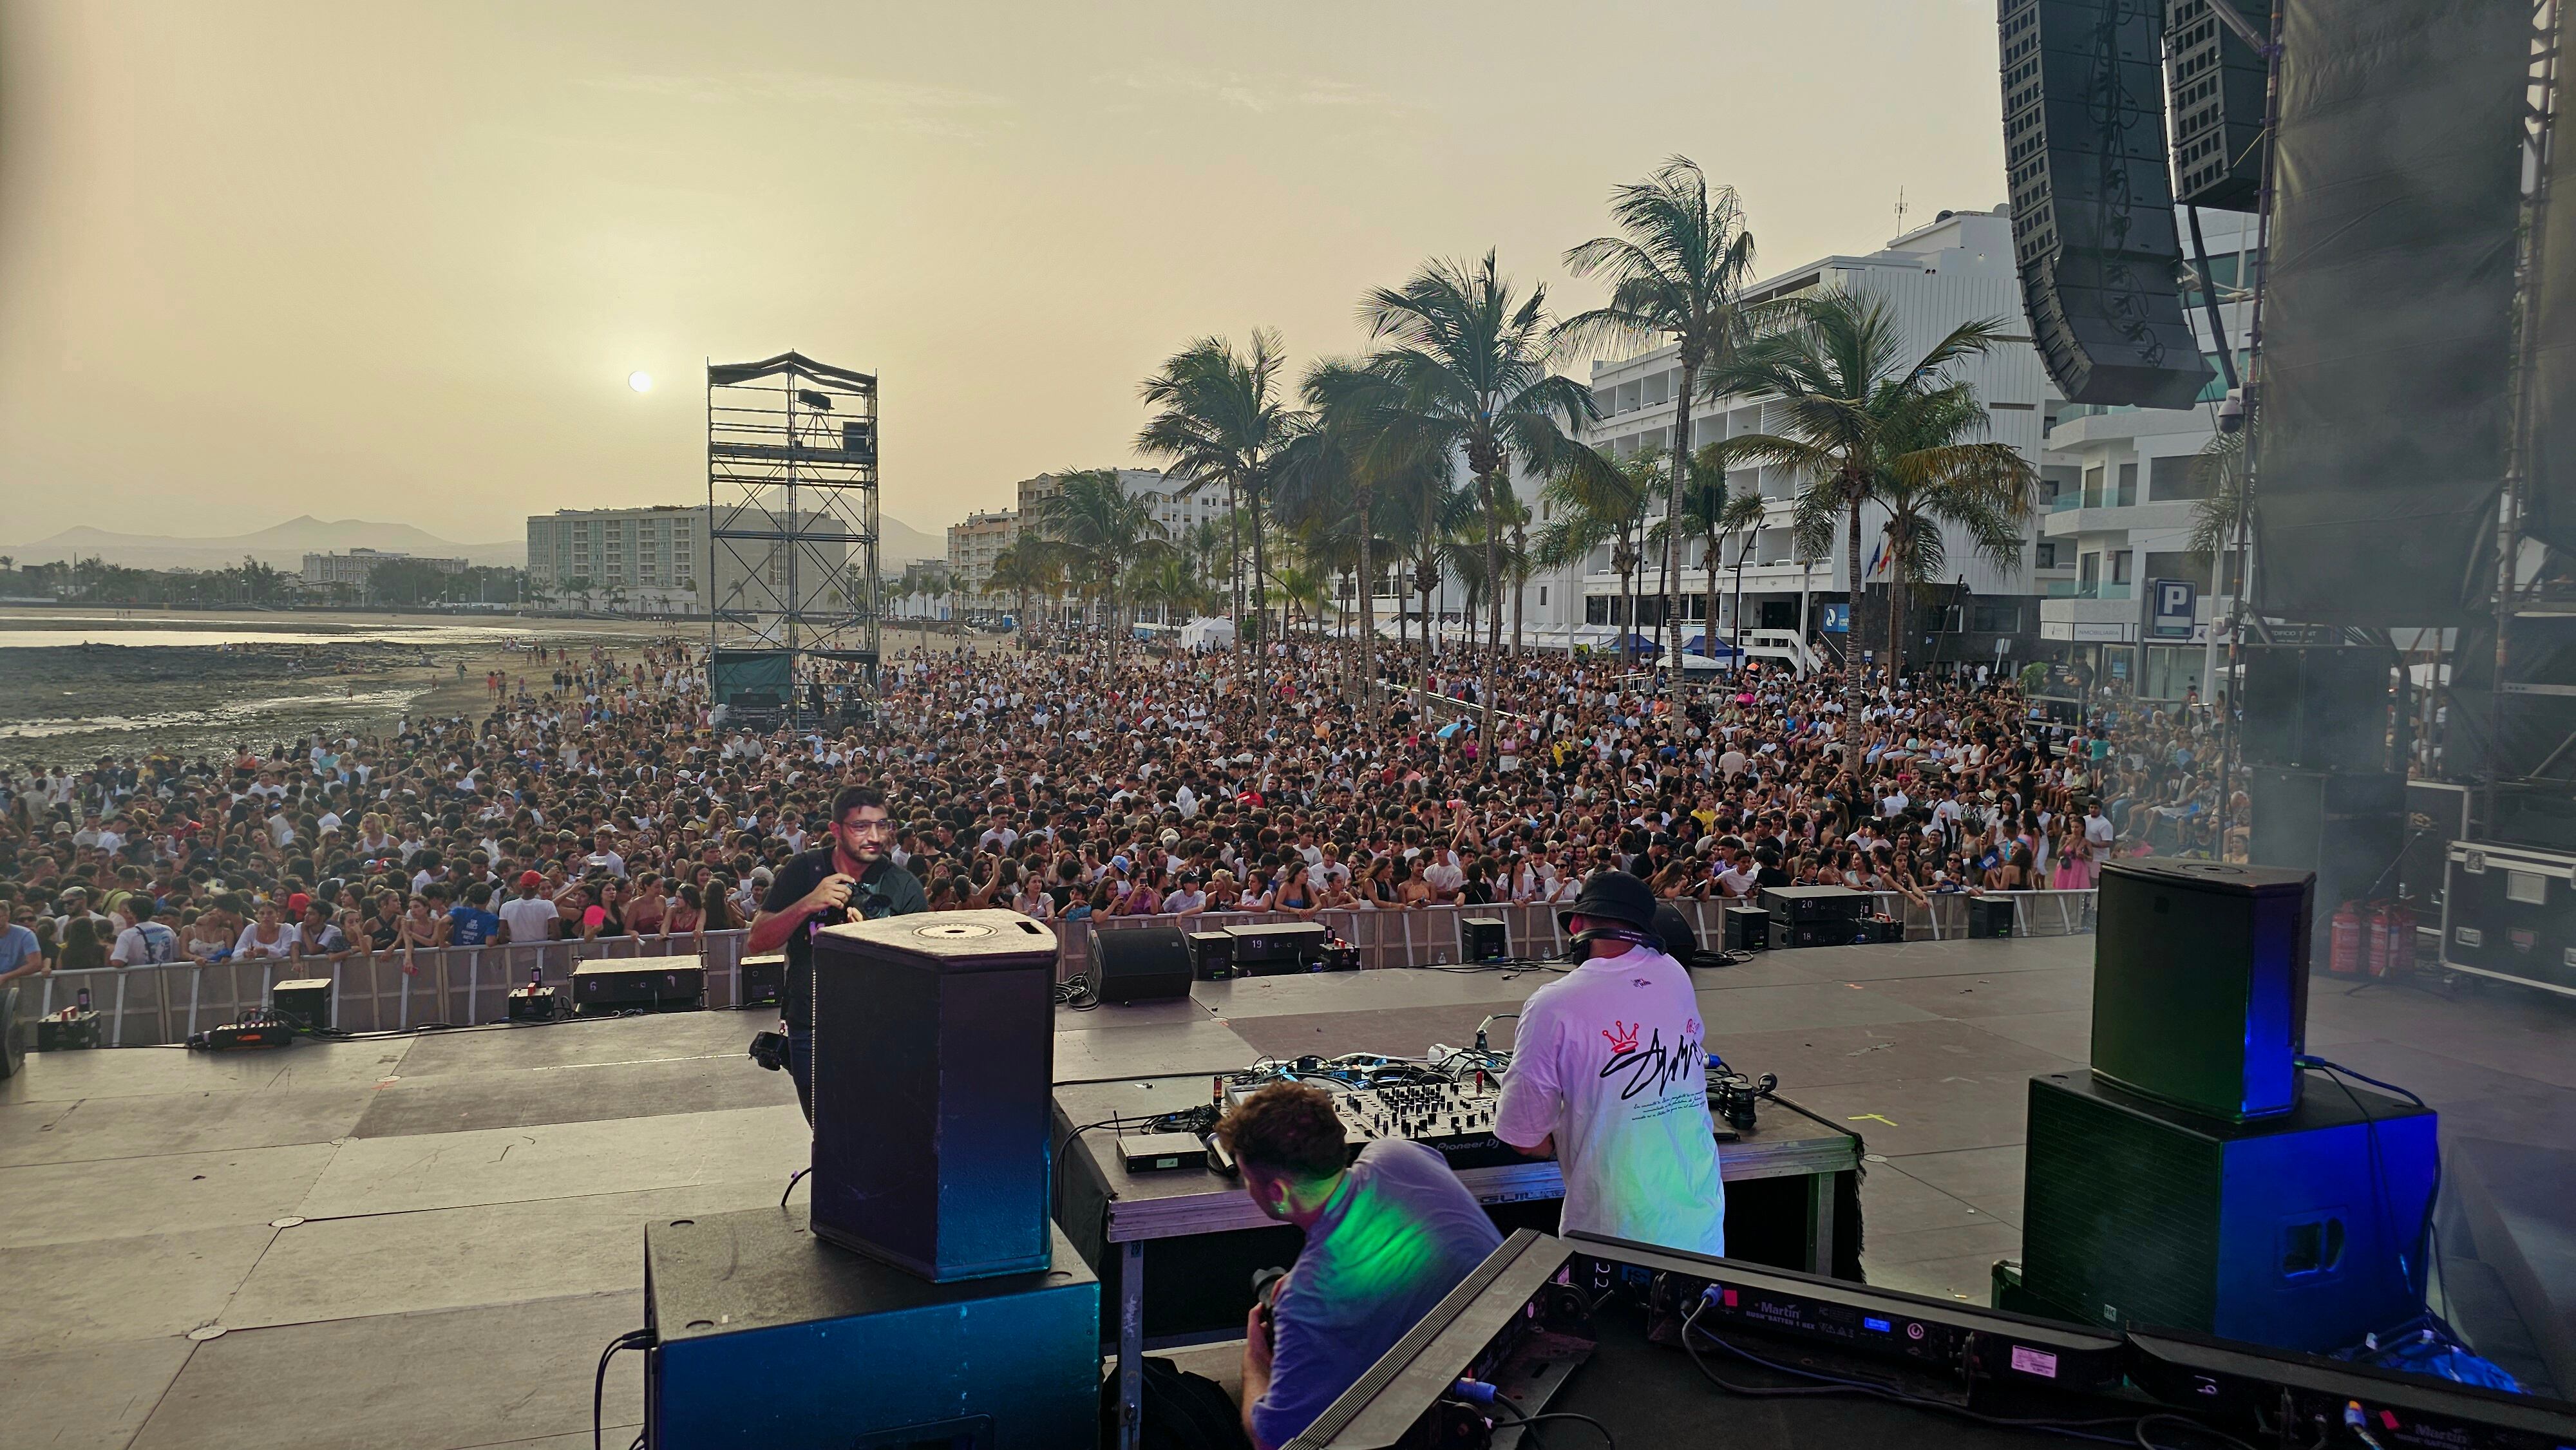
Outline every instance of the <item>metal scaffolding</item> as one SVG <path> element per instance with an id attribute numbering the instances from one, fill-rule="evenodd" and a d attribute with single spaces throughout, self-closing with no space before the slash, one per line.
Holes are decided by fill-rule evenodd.
<path id="1" fill-rule="evenodd" d="M 881 646 L 882 593 L 879 573 L 878 384 L 873 376 L 821 363 L 791 351 L 757 362 L 707 366 L 707 438 L 711 680 L 724 703 L 726 665 L 748 666 L 778 708 L 792 715 L 820 707 L 821 660 L 854 664 L 872 676 Z M 811 693 L 800 702 L 793 687 L 801 681 Z"/>

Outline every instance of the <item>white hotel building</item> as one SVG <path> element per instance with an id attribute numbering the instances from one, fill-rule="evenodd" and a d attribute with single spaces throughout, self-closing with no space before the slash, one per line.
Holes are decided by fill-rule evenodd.
<path id="1" fill-rule="evenodd" d="M 2182 463 L 2212 436 L 2211 409 L 2174 412 L 2072 407 L 2063 403 L 2032 342 L 2015 263 L 2009 214 L 2000 209 L 1945 213 L 1866 255 L 1833 255 L 1772 274 L 1746 289 L 1753 302 L 1836 288 L 1881 298 L 1902 327 L 1907 348 L 1918 355 L 1962 322 L 1995 316 L 2011 320 L 2005 344 L 1953 367 L 1990 411 L 1988 438 L 2019 450 L 2041 478 L 2033 518 L 2013 566 L 1999 567 L 1951 538 L 1947 577 L 1914 586 L 1917 609 L 1959 603 L 1927 650 L 1917 637 L 1916 659 L 2019 664 L 2064 654 L 2073 643 L 2135 642 L 2139 599 L 2129 580 L 2183 576 L 2174 558 L 2191 526 Z M 1743 628 L 1820 631 L 1825 603 L 1849 599 L 1848 567 L 1840 536 L 1828 557 L 1800 558 L 1789 527 L 1800 479 L 1775 466 L 1730 474 L 1730 491 L 1759 493 L 1768 505 L 1763 527 L 1729 541 L 1717 565 L 1721 634 L 1733 632 L 1737 563 L 1742 558 Z M 1678 351 L 1669 346 L 1592 367 L 1590 382 L 1601 417 L 1584 432 L 1585 441 L 1618 457 L 1671 446 Z M 1611 643 L 1624 631 L 1620 583 L 1604 546 L 1578 567 L 1533 574 L 1524 604 L 1528 635 L 1544 646 Z M 1779 426 L 1779 408 L 1763 398 L 1695 399 L 1691 445 Z M 2230 296 L 2250 220 L 2234 213 L 2202 213 L 2222 301 Z M 1686 639 L 1699 633 L 1707 583 L 1702 541 L 1685 540 L 1681 586 Z M 1660 594 L 1661 550 L 1650 549 L 1634 585 L 1643 603 Z M 1863 570 L 1878 547 L 1886 514 L 1863 512 Z M 2232 344 L 2242 349 L 2247 307 L 2237 301 L 2221 307 Z M 1461 628 L 1459 593 L 1453 586 L 1438 606 L 1446 628 Z M 1517 484 L 1539 527 L 1546 522 L 1535 478 Z M 1378 606 L 1390 634 L 1397 601 L 1382 589 Z M 2195 293 L 2194 326 L 2211 352 Z M 1875 654 L 1882 640 L 1864 637 L 1857 647 Z"/>

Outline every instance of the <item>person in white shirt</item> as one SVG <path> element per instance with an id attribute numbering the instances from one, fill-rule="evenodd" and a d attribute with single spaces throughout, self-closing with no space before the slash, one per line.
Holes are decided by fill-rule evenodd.
<path id="1" fill-rule="evenodd" d="M 129 897 L 120 909 L 132 918 L 132 923 L 119 932 L 108 958 L 109 965 L 122 967 L 174 962 L 180 955 L 176 934 L 170 927 L 154 921 L 155 903 L 151 895 L 138 893 Z"/>
<path id="2" fill-rule="evenodd" d="M 1623 871 L 1594 873 L 1560 921 L 1578 937 L 1598 931 L 1581 966 L 1534 992 L 1524 1005 L 1493 1131 L 1499 1139 L 1532 1156 L 1557 1156 L 1565 1179 L 1562 1227 L 1711 1255 L 1724 1254 L 1724 1200 L 1704 1073 L 1704 1029 L 1686 969 L 1660 949 L 1651 933 L 1656 898 L 1643 882 Z"/>
<path id="3" fill-rule="evenodd" d="M 2100 803 L 2096 801 L 2089 806 L 2083 823 L 2086 842 L 2097 847 L 2107 847 L 2114 843 L 2116 835 L 2113 825 L 2103 814 Z"/>

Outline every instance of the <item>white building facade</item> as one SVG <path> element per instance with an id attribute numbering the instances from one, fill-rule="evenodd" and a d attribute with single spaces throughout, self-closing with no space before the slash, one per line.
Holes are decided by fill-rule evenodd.
<path id="1" fill-rule="evenodd" d="M 1771 275 L 1746 289 L 1747 301 L 1762 302 L 1839 289 L 1880 299 L 1900 325 L 1909 355 L 1919 355 L 1960 324 L 1982 318 L 2005 318 L 2007 341 L 1952 368 L 1989 410 L 1987 439 L 2012 447 L 2046 477 L 2072 477 L 2046 450 L 2045 429 L 2057 397 L 2032 342 L 2021 299 L 2008 213 L 1946 212 L 1872 254 L 1830 256 Z M 1721 637 L 1741 629 L 1802 630 L 1810 638 L 1849 617 L 1822 606 L 1850 599 L 1849 564 L 1841 539 L 1823 557 L 1803 557 L 1793 537 L 1794 500 L 1804 482 L 1788 469 L 1764 466 L 1730 473 L 1730 494 L 1757 493 L 1767 504 L 1761 527 L 1727 542 L 1717 562 Z M 1914 584 L 1916 606 L 1958 604 L 1944 626 L 1960 637 L 1913 646 L 1914 658 L 1991 663 L 1994 640 L 2004 640 L 2008 654 L 2026 654 L 2037 633 L 2040 599 L 2073 573 L 2073 558 L 2042 547 L 2037 516 L 2009 566 L 1984 559 L 1955 539 L 1947 540 L 1948 577 Z M 1674 402 L 1681 380 L 1676 348 L 1666 346 L 1629 359 L 1594 364 L 1590 381 L 1601 418 L 1585 431 L 1585 441 L 1617 458 L 1673 447 Z M 1619 580 L 1606 549 L 1548 581 L 1546 603 L 1530 602 L 1550 642 L 1612 640 L 1627 630 Z M 1781 430 L 1780 406 L 1762 397 L 1694 398 L 1690 448 L 1732 436 Z M 1708 582 L 1704 541 L 1685 540 L 1681 583 L 1685 639 L 1698 634 Z M 1885 584 L 1885 568 L 1875 571 L 1886 514 L 1864 510 L 1862 556 L 1867 583 Z M 1647 601 L 1660 597 L 1662 552 L 1650 547 L 1634 588 Z M 1640 610 L 1651 634 L 1660 618 L 1659 601 Z M 1883 651 L 1883 638 L 1856 641 L 1864 655 Z M 1735 617 L 1739 562 L 1743 617 Z M 1661 501 L 1650 506 L 1650 522 L 1661 518 Z"/>

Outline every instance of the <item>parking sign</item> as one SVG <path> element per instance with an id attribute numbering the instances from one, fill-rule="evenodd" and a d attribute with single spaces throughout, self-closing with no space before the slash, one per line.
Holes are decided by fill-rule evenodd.
<path id="1" fill-rule="evenodd" d="M 2152 612 L 2150 622 L 2150 637 L 2158 639 L 2188 639 L 2194 634 L 2198 587 L 2193 581 L 2160 579 L 2151 582 Z"/>

